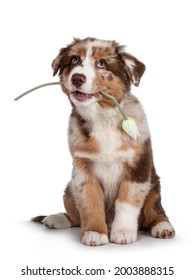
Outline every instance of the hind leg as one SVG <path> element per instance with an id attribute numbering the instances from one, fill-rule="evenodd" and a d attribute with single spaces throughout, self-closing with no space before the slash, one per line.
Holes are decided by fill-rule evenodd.
<path id="1" fill-rule="evenodd" d="M 70 190 L 70 187 L 68 186 L 63 197 L 64 203 L 65 208 L 67 212 L 65 213 L 60 213 L 47 216 L 42 219 L 42 221 L 44 224 L 46 226 L 50 228 L 60 229 L 73 227 L 80 226 L 80 216 L 78 211 L 76 208 L 75 202 Z"/>
<path id="2" fill-rule="evenodd" d="M 161 204 L 160 188 L 160 184 L 161 183 L 157 182 L 156 186 L 151 190 L 146 199 L 140 215 L 139 224 L 140 229 L 149 231 L 153 237 L 158 238 L 162 238 L 164 239 L 171 238 L 175 235 L 175 231 L 174 228 L 167 217 L 163 208 Z"/>

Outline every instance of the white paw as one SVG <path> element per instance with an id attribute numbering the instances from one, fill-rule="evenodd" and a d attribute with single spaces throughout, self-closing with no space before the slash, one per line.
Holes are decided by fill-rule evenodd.
<path id="1" fill-rule="evenodd" d="M 69 228 L 71 227 L 71 223 L 70 222 L 66 216 L 66 215 L 62 213 L 60 213 L 56 214 L 50 215 L 44 218 L 42 222 L 44 223 L 44 225 L 50 228 L 61 229 L 65 228 Z"/>
<path id="2" fill-rule="evenodd" d="M 137 238 L 137 231 L 127 230 L 120 230 L 116 231 L 111 231 L 110 240 L 111 242 L 119 244 L 129 244 L 135 242 Z"/>
<path id="3" fill-rule="evenodd" d="M 97 232 L 93 231 L 86 231 L 84 235 L 81 241 L 82 241 L 83 244 L 91 246 L 95 246 L 104 245 L 109 243 L 108 236 L 105 234 L 101 234 Z"/>
<path id="4" fill-rule="evenodd" d="M 159 238 L 166 239 L 174 237 L 175 233 L 175 232 L 174 228 L 172 224 L 166 221 L 163 221 L 152 227 L 151 231 L 151 235 L 156 238 Z"/>

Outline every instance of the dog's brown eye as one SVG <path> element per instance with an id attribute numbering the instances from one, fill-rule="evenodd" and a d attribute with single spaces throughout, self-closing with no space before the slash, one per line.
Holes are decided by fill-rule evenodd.
<path id="1" fill-rule="evenodd" d="M 99 60 L 96 64 L 97 67 L 100 68 L 104 68 L 105 69 L 106 68 L 106 64 L 104 60 Z"/>
<path id="2" fill-rule="evenodd" d="M 71 62 L 73 64 L 77 64 L 78 63 L 80 58 L 77 56 L 73 56 Z"/>

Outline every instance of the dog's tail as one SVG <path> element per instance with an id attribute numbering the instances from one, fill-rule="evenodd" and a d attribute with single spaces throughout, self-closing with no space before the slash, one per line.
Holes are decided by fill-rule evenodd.
<path id="1" fill-rule="evenodd" d="M 46 216 L 42 216 L 44 215 L 40 216 L 42 215 L 31 218 L 31 221 L 39 223 L 43 223 L 44 218 L 48 217 Z"/>

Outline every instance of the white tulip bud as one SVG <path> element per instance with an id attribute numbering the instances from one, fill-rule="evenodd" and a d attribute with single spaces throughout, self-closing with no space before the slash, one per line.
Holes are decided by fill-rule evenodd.
<path id="1" fill-rule="evenodd" d="M 131 137 L 136 140 L 137 140 L 137 139 L 140 135 L 139 130 L 136 123 L 133 118 L 129 117 L 126 118 L 128 119 L 123 119 L 122 124 L 122 129 Z"/>

